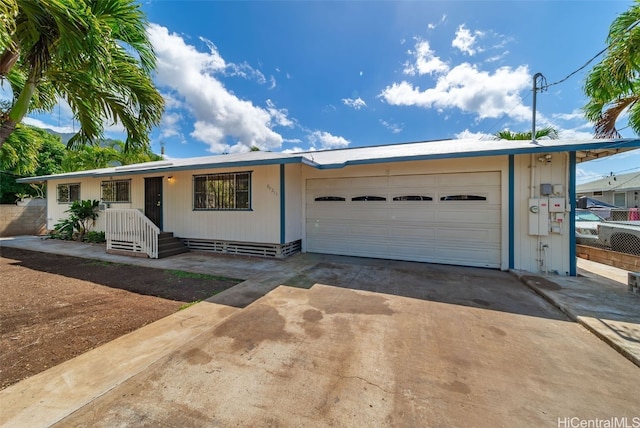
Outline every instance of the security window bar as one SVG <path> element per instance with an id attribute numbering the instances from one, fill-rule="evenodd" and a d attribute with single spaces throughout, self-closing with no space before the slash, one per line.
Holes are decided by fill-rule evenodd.
<path id="1" fill-rule="evenodd" d="M 131 201 L 130 194 L 130 180 L 113 180 L 111 181 L 104 181 L 101 186 L 102 190 L 101 200 L 104 202 L 115 203 L 127 203 Z"/>
<path id="2" fill-rule="evenodd" d="M 474 195 L 468 195 L 464 194 L 466 195 L 450 195 L 444 196 L 440 198 L 440 201 L 485 201 L 488 199 L 484 196 Z"/>
<path id="3" fill-rule="evenodd" d="M 251 172 L 243 172 L 241 173 L 229 173 L 202 175 L 194 176 L 194 210 L 251 210 L 250 200 Z"/>
<path id="4" fill-rule="evenodd" d="M 80 184 L 59 184 L 57 187 L 57 203 L 70 203 L 80 200 Z"/>

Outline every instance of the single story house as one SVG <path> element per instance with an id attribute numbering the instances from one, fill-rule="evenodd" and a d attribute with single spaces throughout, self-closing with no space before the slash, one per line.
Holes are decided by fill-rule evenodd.
<path id="1" fill-rule="evenodd" d="M 576 189 L 578 197 L 585 196 L 593 198 L 621 208 L 636 208 L 640 207 L 640 171 L 630 173 L 610 176 L 579 185 Z"/>
<path id="2" fill-rule="evenodd" d="M 541 272 L 576 275 L 574 204 L 576 197 L 575 173 L 577 163 L 640 147 L 640 139 L 619 139 L 613 140 L 537 141 L 447 140 L 298 153 L 253 152 L 171 160 L 20 179 L 19 182 L 47 182 L 48 228 L 53 229 L 73 200 L 100 199 L 102 208 L 95 229 L 107 231 L 107 249 L 123 248 L 157 258 L 156 244 L 160 231 L 174 232 L 190 249 L 283 257 L 298 251 Z"/>

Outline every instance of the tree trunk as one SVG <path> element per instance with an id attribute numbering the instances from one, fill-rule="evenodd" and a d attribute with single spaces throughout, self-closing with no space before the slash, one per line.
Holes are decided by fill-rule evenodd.
<path id="1" fill-rule="evenodd" d="M 11 119 L 6 117 L 6 121 L 5 119 L 0 126 L 0 149 L 1 151 L 2 147 L 9 136 L 15 129 L 17 123 Z"/>

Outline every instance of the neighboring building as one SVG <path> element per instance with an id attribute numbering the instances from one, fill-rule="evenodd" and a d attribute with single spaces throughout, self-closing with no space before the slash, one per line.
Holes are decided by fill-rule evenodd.
<path id="1" fill-rule="evenodd" d="M 23 179 L 19 182 L 48 182 L 48 228 L 53 228 L 73 199 L 100 199 L 103 208 L 95 229 L 107 231 L 108 245 L 128 244 L 134 252 L 156 239 L 160 230 L 172 232 L 192 249 L 280 257 L 299 251 L 540 272 L 545 271 L 568 275 L 576 275 L 574 204 L 576 163 L 640 147 L 640 140 L 532 141 L 500 141 L 448 140 L 290 154 L 256 152 L 164 161 Z M 150 257 L 158 257 L 152 250 L 146 250 Z M 140 238 L 152 233 L 155 238 Z"/>
<path id="2" fill-rule="evenodd" d="M 622 208 L 629 208 L 640 207 L 640 170 L 636 172 L 618 175 L 613 175 L 590 182 L 578 185 L 576 189 L 578 197 L 583 196 L 587 196 L 616 206 Z"/>

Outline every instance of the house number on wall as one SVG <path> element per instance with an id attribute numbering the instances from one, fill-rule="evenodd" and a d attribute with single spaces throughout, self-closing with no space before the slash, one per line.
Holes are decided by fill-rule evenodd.
<path id="1" fill-rule="evenodd" d="M 269 184 L 267 184 L 267 189 L 270 190 L 270 191 L 273 195 L 278 196 L 278 191 L 275 189 Z"/>

